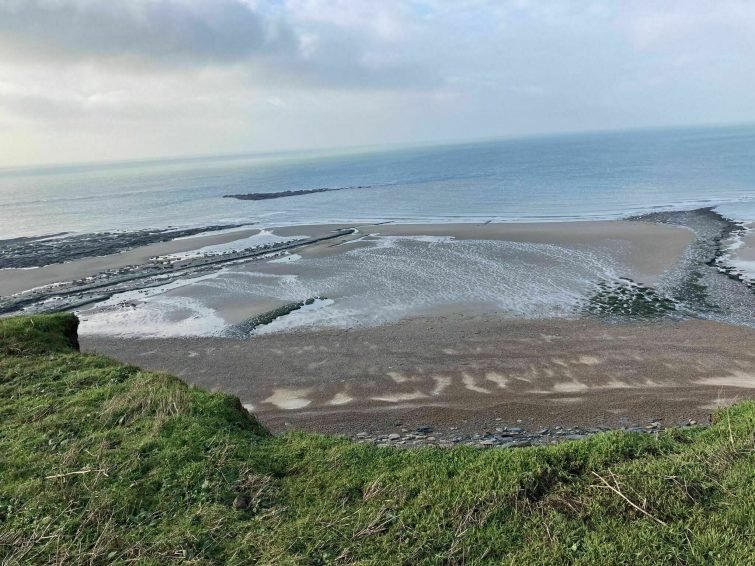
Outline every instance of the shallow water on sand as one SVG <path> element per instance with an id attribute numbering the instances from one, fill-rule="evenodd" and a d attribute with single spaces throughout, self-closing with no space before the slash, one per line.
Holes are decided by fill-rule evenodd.
<path id="1" fill-rule="evenodd" d="M 463 311 L 495 311 L 512 318 L 571 317 L 598 279 L 614 279 L 625 271 L 620 259 L 621 252 L 537 243 L 484 240 L 456 240 L 452 238 L 421 236 L 416 237 L 382 236 L 373 238 L 369 244 L 345 244 L 360 247 L 321 257 L 302 257 L 289 265 L 274 259 L 266 265 L 258 263 L 235 266 L 171 289 L 148 291 L 154 297 L 142 302 L 143 296 L 133 295 L 138 302 L 126 309 L 117 306 L 130 298 L 120 295 L 82 315 L 84 333 L 147 336 L 209 335 L 220 333 L 229 323 L 243 320 L 225 320 L 220 313 L 230 310 L 225 305 L 286 304 L 312 297 L 327 297 L 327 301 L 294 312 L 258 329 L 257 333 L 315 327 L 347 327 L 370 326 L 399 320 L 408 316 L 430 314 L 464 305 Z"/>

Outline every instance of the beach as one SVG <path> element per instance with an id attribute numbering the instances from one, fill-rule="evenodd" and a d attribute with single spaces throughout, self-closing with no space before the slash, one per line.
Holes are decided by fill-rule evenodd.
<path id="1" fill-rule="evenodd" d="M 748 268 L 755 244 L 749 225 L 729 219 L 711 208 L 654 211 L 625 219 L 539 222 L 369 222 L 274 225 L 224 225 L 182 230 L 60 234 L 28 239 L 28 255 L 17 254 L 25 239 L 5 241 L 0 251 L 5 265 L 29 266 L 0 269 L 0 311 L 7 315 L 72 310 L 78 315 L 81 348 L 156 371 L 170 372 L 197 386 L 238 396 L 245 407 L 272 431 L 298 430 L 344 434 L 360 442 L 391 442 L 409 446 L 461 444 L 515 446 L 550 443 L 616 428 L 653 434 L 669 426 L 706 424 L 713 410 L 755 395 L 755 282 Z M 319 193 L 295 198 L 321 198 Z"/>
<path id="2" fill-rule="evenodd" d="M 0 296 L 13 294 L 50 284 L 95 276 L 103 272 L 146 263 L 152 258 L 172 254 L 187 252 L 203 247 L 233 242 L 258 233 L 257 229 L 241 229 L 219 234 L 206 234 L 185 238 L 176 239 L 137 247 L 123 252 L 71 260 L 64 256 L 61 263 L 54 263 L 31 268 L 12 268 L 0 269 Z"/>
<path id="3" fill-rule="evenodd" d="M 591 222 L 511 224 L 339 225 L 299 226 L 271 229 L 267 232 L 283 242 L 283 248 L 267 247 L 253 260 L 238 261 L 238 254 L 222 255 L 209 269 L 200 257 L 198 268 L 177 266 L 168 272 L 169 281 L 156 278 L 154 288 L 140 291 L 141 279 L 103 302 L 81 310 L 82 334 L 114 334 L 135 337 L 214 335 L 228 331 L 238 335 L 236 327 L 273 309 L 320 297 L 317 303 L 254 330 L 259 333 L 322 327 L 348 328 L 392 323 L 408 317 L 450 313 L 474 313 L 497 312 L 508 318 L 542 318 L 575 317 L 601 281 L 628 282 L 644 286 L 659 286 L 669 270 L 680 262 L 694 238 L 691 231 L 683 227 L 635 222 Z"/>
<path id="4" fill-rule="evenodd" d="M 238 396 L 246 408 L 273 431 L 298 430 L 345 434 L 360 441 L 383 442 L 391 435 L 411 445 L 467 443 L 546 443 L 615 427 L 652 433 L 668 426 L 706 423 L 714 410 L 755 394 L 755 328 L 717 319 L 705 310 L 705 300 L 689 289 L 689 276 L 711 278 L 707 287 L 728 295 L 741 311 L 739 320 L 751 318 L 752 290 L 728 275 L 714 261 L 722 231 L 736 228 L 704 209 L 626 221 L 483 224 L 392 224 L 293 226 L 265 230 L 288 248 L 278 253 L 273 243 L 261 257 L 238 261 L 232 253 L 211 272 L 150 290 L 133 289 L 80 311 L 82 350 L 104 354 L 150 370 L 170 372 L 197 386 Z M 288 302 L 273 290 L 285 288 L 300 300 L 318 296 L 318 301 L 249 327 L 249 321 Z M 189 262 L 218 241 L 241 241 L 261 232 L 249 230 L 194 240 L 195 250 L 176 261 Z M 207 310 L 173 310 L 168 317 L 149 319 L 159 309 L 188 304 L 189 299 Z M 160 246 L 186 253 L 187 239 Z M 124 253 L 147 258 L 145 250 L 135 249 Z M 596 281 L 609 278 L 608 287 L 595 287 Z M 417 438 L 416 429 L 434 431 Z M 119 262 L 118 255 L 97 260 Z"/>
<path id="5" fill-rule="evenodd" d="M 0 0 L 0 496 L 0 565 L 45 564 L 484 565 L 755 564 L 755 109 L 754 2 L 648 2 L 356 0 Z"/>
<path id="6" fill-rule="evenodd" d="M 319 246 L 309 246 L 305 252 L 308 256 L 332 255 L 347 250 L 333 245 L 369 240 L 372 233 L 387 236 L 427 236 L 450 237 L 462 240 L 500 240 L 539 243 L 558 243 L 590 246 L 598 241 L 612 240 L 608 245 L 615 246 L 622 242 L 631 242 L 632 246 L 634 272 L 640 275 L 651 275 L 663 270 L 669 259 L 680 252 L 681 247 L 689 243 L 692 235 L 663 226 L 644 226 L 629 222 L 597 222 L 569 222 L 505 224 L 403 224 L 355 225 L 359 233 Z M 184 253 L 209 247 L 236 242 L 260 234 L 261 230 L 253 227 L 226 231 L 220 234 L 204 234 L 141 246 L 118 253 L 70 260 L 63 256 L 64 262 L 30 268 L 0 269 L 0 295 L 10 295 L 41 286 L 96 275 L 105 271 L 146 263 L 152 258 Z M 317 238 L 353 226 L 342 224 L 334 225 L 289 226 L 273 229 L 274 233 L 282 237 L 303 236 Z"/>
<path id="7" fill-rule="evenodd" d="M 446 315 L 405 321 L 376 328 L 272 334 L 245 341 L 217 338 L 154 339 L 128 340 L 97 337 L 82 337 L 82 349 L 103 354 L 152 370 L 167 371 L 195 385 L 236 395 L 265 425 L 277 432 L 291 429 L 356 435 L 362 432 L 377 436 L 430 426 L 437 438 L 496 431 L 505 426 L 533 432 L 548 429 L 578 427 L 644 428 L 654 421 L 669 426 L 708 422 L 711 411 L 755 395 L 755 330 L 703 321 L 622 324 L 585 320 L 506 321 L 494 316 Z"/>

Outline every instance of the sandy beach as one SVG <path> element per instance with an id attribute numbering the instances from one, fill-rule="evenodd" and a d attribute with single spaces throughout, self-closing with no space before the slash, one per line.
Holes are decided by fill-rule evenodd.
<path id="1" fill-rule="evenodd" d="M 244 341 L 218 338 L 124 340 L 84 336 L 81 347 L 153 370 L 167 371 L 202 387 L 234 394 L 263 422 L 277 432 L 289 428 L 350 434 L 361 432 L 394 432 L 397 421 L 409 429 L 430 425 L 437 430 L 479 432 L 505 424 L 532 429 L 559 426 L 641 426 L 657 419 L 670 426 L 694 420 L 704 424 L 714 409 L 755 395 L 755 330 L 703 321 L 618 324 L 588 320 L 506 321 L 493 316 L 472 317 L 458 315 L 409 320 L 376 328 L 267 335 Z"/>
<path id="2" fill-rule="evenodd" d="M 655 285 L 679 262 L 695 236 L 685 227 L 635 222 L 592 222 L 513 224 L 330 225 L 275 228 L 269 231 L 282 240 L 300 238 L 281 255 L 237 263 L 231 254 L 227 267 L 189 271 L 153 299 L 132 294 L 122 300 L 116 294 L 111 301 L 82 310 L 83 334 L 123 334 L 133 337 L 211 335 L 277 308 L 316 297 L 328 298 L 320 312 L 302 311 L 276 321 L 269 331 L 306 327 L 350 327 L 390 323 L 409 317 L 443 313 L 498 312 L 507 317 L 542 318 L 572 316 L 597 282 L 624 277 L 645 285 Z M 130 311 L 119 307 L 125 300 Z"/>
<path id="3" fill-rule="evenodd" d="M 378 237 L 450 237 L 459 240 L 494 241 L 556 245 L 581 249 L 602 249 L 625 260 L 633 278 L 651 283 L 678 258 L 693 239 L 693 234 L 688 230 L 674 226 L 626 221 L 583 221 L 577 222 L 490 223 L 484 224 L 465 223 L 461 224 L 386 224 L 357 226 L 358 234 L 343 238 L 342 243 L 352 242 L 349 247 L 341 248 L 330 242 L 324 246 L 310 247 L 303 251 L 303 255 L 314 256 L 330 255 L 359 246 L 365 246 Z M 295 226 L 276 229 L 275 233 L 285 236 L 303 234 L 314 236 L 326 231 L 347 227 L 343 225 L 327 226 Z"/>
<path id="4" fill-rule="evenodd" d="M 397 426 L 474 433 L 507 425 L 535 429 L 545 427 L 640 427 L 651 420 L 668 426 L 693 421 L 704 423 L 713 409 L 755 395 L 755 330 L 746 326 L 683 318 L 704 318 L 709 299 L 697 295 L 694 284 L 704 280 L 713 297 L 729 297 L 744 321 L 754 296 L 744 284 L 720 273 L 711 265 L 722 231 L 730 226 L 709 211 L 653 215 L 652 220 L 493 224 L 390 224 L 291 226 L 270 229 L 271 252 L 239 261 L 234 253 L 218 256 L 210 266 L 179 258 L 171 268 L 171 285 L 141 291 L 138 283 L 80 311 L 82 348 L 154 370 L 167 371 L 199 386 L 234 394 L 272 430 L 301 429 L 320 432 L 388 434 Z M 5 293 L 61 278 L 71 278 L 193 250 L 212 250 L 208 246 L 243 240 L 261 232 L 255 229 L 189 238 L 142 247 L 118 254 L 28 270 L 17 270 L 2 282 Z M 319 310 L 304 308 L 274 319 L 245 336 L 238 329 L 263 313 L 312 297 L 322 297 Z M 600 281 L 621 285 L 619 295 L 594 286 Z M 588 308 L 595 300 L 609 317 Z M 642 316 L 621 319 L 622 312 Z"/>
<path id="5" fill-rule="evenodd" d="M 618 251 L 619 247 L 626 246 L 631 254 L 629 259 L 634 275 L 651 279 L 668 266 L 692 239 L 692 233 L 676 227 L 616 221 L 598 222 L 572 222 L 501 224 L 431 224 L 407 225 L 391 224 L 354 226 L 359 232 L 355 235 L 318 245 L 309 246 L 302 252 L 309 257 L 332 255 L 365 245 L 372 239 L 371 234 L 390 236 L 447 236 L 462 240 L 491 240 L 557 244 L 593 247 L 601 244 Z M 30 269 L 0 269 L 0 296 L 13 294 L 45 285 L 96 275 L 101 272 L 144 263 L 153 258 L 197 250 L 206 247 L 238 241 L 260 233 L 260 229 L 240 229 L 223 233 L 197 236 L 142 246 L 120 253 L 82 259 Z M 352 228 L 351 225 L 282 226 L 270 230 L 281 237 L 306 236 L 312 238 L 321 237 L 340 229 Z M 337 245 L 358 241 L 346 248 Z"/>

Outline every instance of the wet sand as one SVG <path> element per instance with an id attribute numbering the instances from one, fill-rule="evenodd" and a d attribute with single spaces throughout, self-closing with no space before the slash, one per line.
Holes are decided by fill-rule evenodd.
<path id="1" fill-rule="evenodd" d="M 679 257 L 694 238 L 693 232 L 677 226 L 630 221 L 581 221 L 577 222 L 564 222 L 463 224 L 386 224 L 357 226 L 358 234 L 346 237 L 341 242 L 356 242 L 341 247 L 331 242 L 321 246 L 313 246 L 300 252 L 303 256 L 316 257 L 341 252 L 370 240 L 373 233 L 382 236 L 425 236 L 440 237 L 449 236 L 459 240 L 488 240 L 557 245 L 575 248 L 602 248 L 624 257 L 636 279 L 650 284 Z M 343 225 L 299 226 L 278 228 L 273 231 L 280 236 L 306 235 L 311 236 L 321 234 L 323 230 L 332 230 L 347 227 Z"/>
<path id="2" fill-rule="evenodd" d="M 755 263 L 755 226 L 752 226 L 743 238 L 742 241 L 741 246 L 734 250 L 733 255 L 735 261 L 741 261 Z"/>
<path id="3" fill-rule="evenodd" d="M 598 258 L 620 266 L 621 275 L 646 285 L 653 285 L 678 261 L 694 238 L 692 231 L 676 226 L 624 221 L 597 221 L 511 224 L 388 224 L 356 226 L 356 233 L 297 249 L 296 253 L 306 260 L 334 259 L 329 263 L 300 261 L 292 262 L 251 262 L 234 269 L 266 276 L 290 276 L 318 290 L 311 295 L 322 294 L 340 304 L 342 300 L 351 301 L 355 295 L 367 302 L 370 295 L 384 291 L 364 282 L 370 278 L 368 266 L 358 264 L 352 257 L 349 263 L 339 263 L 341 254 L 378 244 L 383 237 L 448 237 L 462 241 L 493 241 L 555 246 L 564 251 L 565 256 L 583 253 L 591 261 Z M 304 300 L 307 296 L 283 299 L 267 294 L 254 293 L 240 283 L 232 292 L 210 295 L 206 286 L 185 287 L 168 292 L 170 296 L 192 298 L 208 305 L 230 324 L 237 324 L 295 300 Z M 491 252 L 487 258 L 506 268 L 507 273 L 494 282 L 481 277 L 475 282 L 481 286 L 496 285 L 504 290 L 525 264 L 530 273 L 540 273 L 545 279 L 562 258 L 519 251 L 503 247 L 497 252 Z M 488 312 L 496 307 L 483 301 L 460 301 L 456 304 L 442 304 L 409 308 L 403 315 L 418 316 L 440 312 Z M 305 236 L 315 238 L 350 226 L 343 225 L 277 227 L 273 232 L 282 237 Z M 403 290 L 412 286 L 401 269 L 394 269 L 387 279 L 374 284 Z M 425 272 L 440 276 L 446 256 L 435 254 L 436 263 Z M 567 275 L 567 267 L 560 274 L 552 273 L 551 281 L 557 286 L 558 275 Z M 429 301 L 437 294 L 437 289 L 424 289 Z M 329 275 L 339 273 L 343 281 L 333 283 Z M 469 269 L 480 269 L 480 264 L 470 263 Z M 325 281 L 328 288 L 322 291 L 317 287 Z M 448 291 L 452 294 L 456 288 L 449 282 Z M 396 303 L 407 297 L 394 296 Z M 528 280 L 522 279 L 518 282 L 526 286 Z M 397 260 L 400 268 L 405 257 Z M 424 294 L 419 288 L 416 295 Z"/>
<path id="4" fill-rule="evenodd" d="M 479 316 L 448 315 L 409 320 L 374 328 L 274 334 L 243 340 L 217 338 L 131 339 L 82 336 L 82 347 L 151 370 L 169 371 L 192 384 L 237 395 L 255 415 L 275 432 L 290 428 L 332 433 L 395 432 L 396 422 L 408 428 L 424 426 L 472 432 L 488 430 L 500 422 L 528 428 L 563 426 L 629 426 L 659 419 L 666 427 L 694 419 L 704 424 L 714 408 L 755 396 L 755 330 L 705 321 L 617 324 L 591 320 L 504 320 L 493 315 Z"/>
<path id="5" fill-rule="evenodd" d="M 464 240 L 503 240 L 516 242 L 546 243 L 570 246 L 628 246 L 630 263 L 636 267 L 636 274 L 640 280 L 646 275 L 651 279 L 676 259 L 692 239 L 692 233 L 680 227 L 625 221 L 596 221 L 592 222 L 575 222 L 487 224 L 427 224 L 405 225 L 395 224 L 357 225 L 360 234 L 345 237 L 336 242 L 331 241 L 310 246 L 303 252 L 307 257 L 315 257 L 336 254 L 360 245 L 359 242 L 342 247 L 337 244 L 366 238 L 375 233 L 390 236 L 449 236 Z M 42 286 L 96 275 L 105 271 L 148 262 L 150 258 L 191 251 L 207 246 L 228 243 L 259 233 L 259 229 L 241 229 L 224 233 L 180 239 L 138 247 L 121 253 L 82 259 L 30 269 L 0 269 L 0 296 L 6 296 Z M 337 230 L 352 227 L 345 225 L 283 226 L 271 229 L 277 236 L 306 236 L 317 238 Z"/>

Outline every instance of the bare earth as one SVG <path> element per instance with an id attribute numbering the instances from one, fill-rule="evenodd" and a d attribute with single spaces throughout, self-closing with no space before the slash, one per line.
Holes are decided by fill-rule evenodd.
<path id="1" fill-rule="evenodd" d="M 147 369 L 168 371 L 202 387 L 234 394 L 270 428 L 277 431 L 290 427 L 322 432 L 391 432 L 398 421 L 408 428 L 429 425 L 438 429 L 458 427 L 459 431 L 487 431 L 497 420 L 531 429 L 543 426 L 626 426 L 660 419 L 668 426 L 694 419 L 703 423 L 714 408 L 755 396 L 755 330 L 705 321 L 665 322 L 623 325 L 586 320 L 507 321 L 495 316 L 474 317 L 453 315 L 407 320 L 397 324 L 371 328 L 258 336 L 244 341 L 218 338 L 126 340 L 115 338 L 83 337 L 82 349 L 102 353 Z"/>

